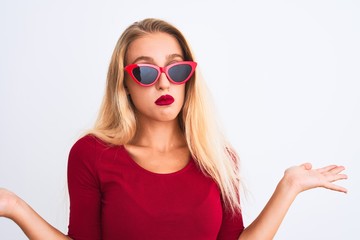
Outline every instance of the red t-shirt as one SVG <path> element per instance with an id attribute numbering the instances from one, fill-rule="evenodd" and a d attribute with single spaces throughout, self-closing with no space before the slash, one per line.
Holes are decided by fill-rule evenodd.
<path id="1" fill-rule="evenodd" d="M 123 146 L 110 146 L 93 136 L 87 135 L 76 142 L 70 151 L 68 165 L 68 184 L 70 199 L 70 215 L 68 235 L 75 240 L 130 240 L 134 239 L 199 240 L 225 239 L 234 240 L 238 238 L 244 227 L 241 214 L 232 216 L 223 210 L 219 189 L 214 181 L 203 174 L 192 159 L 182 170 L 173 173 L 165 174 L 159 174 L 148 171 L 134 161 Z"/>

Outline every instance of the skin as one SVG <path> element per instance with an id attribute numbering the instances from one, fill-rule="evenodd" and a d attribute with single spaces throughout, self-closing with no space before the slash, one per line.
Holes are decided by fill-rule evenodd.
<path id="1" fill-rule="evenodd" d="M 331 165 L 317 169 L 312 169 L 312 165 L 309 163 L 305 163 L 301 165 L 289 168 L 286 170 L 283 177 L 278 184 L 272 196 L 258 217 L 244 230 L 238 240 L 251 240 L 260 239 L 269 240 L 273 239 L 290 206 L 298 194 L 304 191 L 315 188 L 320 187 L 326 188 L 330 190 L 347 193 L 347 189 L 334 184 L 333 182 L 344 179 L 347 179 L 347 175 L 341 173 L 345 168 L 342 166 Z"/>
<path id="2" fill-rule="evenodd" d="M 130 77 L 126 76 L 125 83 L 127 91 L 135 105 L 139 124 L 139 129 L 133 141 L 125 146 L 128 152 L 140 166 L 150 171 L 158 173 L 168 173 L 177 171 L 183 168 L 189 161 L 189 154 L 184 137 L 179 128 L 177 117 L 183 105 L 185 92 L 185 85 L 175 85 L 168 81 L 164 73 L 160 78 L 157 83 L 149 87 L 143 87 L 135 83 Z M 268 240 L 273 239 L 290 206 L 298 194 L 307 190 L 319 187 L 346 193 L 346 189 L 333 183 L 339 180 L 346 179 L 346 175 L 342 173 L 345 167 L 332 165 L 314 170 L 309 162 L 301 165 L 288 168 L 279 182 L 271 198 L 257 218 L 245 229 L 239 238 L 241 240 Z M 23 200 L 8 190 L 0 188 L 0 216 L 11 219 L 20 226 L 29 239 L 71 239 L 50 225 L 40 216 Z M 130 45 L 126 59 L 126 63 L 149 63 L 161 66 L 165 66 L 174 62 L 183 60 L 180 47 L 174 38 L 164 33 L 154 33 L 136 40 Z M 168 106 L 157 106 L 154 102 L 163 94 L 170 94 L 175 98 L 175 102 Z"/>
<path id="3" fill-rule="evenodd" d="M 127 150 L 135 161 L 142 167 L 150 171 L 158 173 L 168 173 L 177 171 L 181 169 L 189 162 L 190 156 L 184 137 L 179 127 L 177 117 L 184 103 L 185 91 L 185 84 L 180 85 L 171 83 L 167 78 L 164 72 L 154 85 L 147 87 L 139 86 L 128 74 L 125 79 L 125 83 L 127 90 L 135 106 L 139 125 L 139 129 L 133 141 L 125 146 Z M 147 35 L 132 42 L 129 47 L 126 58 L 127 64 L 138 63 L 143 63 L 152 64 L 163 67 L 176 62 L 183 61 L 182 51 L 176 39 L 170 35 L 163 33 L 155 33 Z M 173 96 L 175 100 L 171 105 L 161 106 L 156 105 L 155 102 L 159 97 L 167 94 Z"/>
<path id="4" fill-rule="evenodd" d="M 47 222 L 39 215 L 22 199 L 13 193 L 5 189 L 0 188 L 0 217 L 2 216 L 10 219 L 14 221 L 23 231 L 28 238 L 32 240 L 51 239 L 67 240 L 71 239 L 61 232 L 52 226 Z"/>

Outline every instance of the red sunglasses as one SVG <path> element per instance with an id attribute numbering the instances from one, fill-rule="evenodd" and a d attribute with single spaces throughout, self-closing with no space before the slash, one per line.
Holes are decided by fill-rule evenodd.
<path id="1" fill-rule="evenodd" d="M 150 86 L 154 84 L 160 77 L 161 73 L 165 73 L 169 81 L 175 84 L 182 84 L 186 82 L 190 79 L 194 72 L 197 65 L 197 63 L 192 61 L 181 61 L 169 65 L 164 67 L 160 67 L 155 65 L 149 64 L 132 64 L 128 65 L 124 68 L 126 72 L 130 75 L 135 82 L 142 86 Z"/>

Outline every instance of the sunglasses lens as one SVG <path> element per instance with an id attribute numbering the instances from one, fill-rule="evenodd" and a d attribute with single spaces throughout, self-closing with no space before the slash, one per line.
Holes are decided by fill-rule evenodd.
<path id="1" fill-rule="evenodd" d="M 178 64 L 180 65 L 176 65 L 168 69 L 168 73 L 171 79 L 176 82 L 180 83 L 186 80 L 190 77 L 190 75 L 192 72 L 192 66 L 188 64 Z"/>
<path id="2" fill-rule="evenodd" d="M 156 80 L 158 75 L 158 71 L 155 68 L 147 66 L 140 66 L 133 69 L 132 72 L 136 79 L 138 81 L 142 84 L 146 85 L 150 85 L 151 84 Z"/>

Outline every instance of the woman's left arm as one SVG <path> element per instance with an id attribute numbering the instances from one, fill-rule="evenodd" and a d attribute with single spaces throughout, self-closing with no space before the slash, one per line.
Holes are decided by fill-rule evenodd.
<path id="1" fill-rule="evenodd" d="M 299 166 L 292 167 L 286 170 L 283 177 L 277 186 L 272 196 L 260 214 L 240 235 L 239 240 L 254 240 L 256 239 L 269 240 L 273 239 L 290 206 L 298 194 L 302 192 L 313 188 L 322 187 L 327 189 L 346 193 L 348 190 L 343 187 L 334 184 L 333 182 L 344 179 L 347 179 L 347 175 L 341 173 L 345 168 L 342 166 L 331 165 L 323 168 L 316 169 L 312 169 L 312 165 L 310 163 L 306 163 Z"/>

